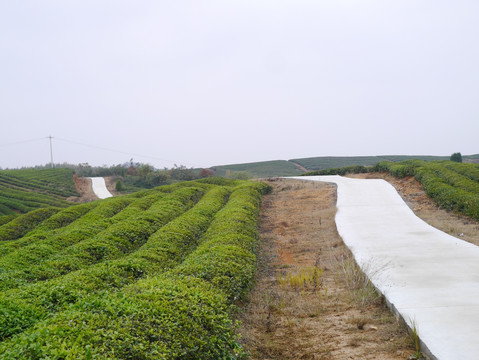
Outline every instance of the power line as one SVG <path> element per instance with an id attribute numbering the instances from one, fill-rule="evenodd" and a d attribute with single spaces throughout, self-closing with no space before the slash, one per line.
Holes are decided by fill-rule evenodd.
<path id="1" fill-rule="evenodd" d="M 12 143 L 0 144 L 0 147 L 3 147 L 15 145 L 26 143 L 33 142 L 45 139 L 49 137 L 40 137 L 42 138 L 38 138 L 26 140 L 14 142 Z"/>
<path id="2" fill-rule="evenodd" d="M 176 164 L 180 164 L 195 167 L 194 165 L 190 164 L 186 164 L 179 162 L 163 158 L 157 157 L 141 154 L 129 152 L 124 151 L 115 149 L 108 148 L 95 145 L 87 144 L 81 142 L 55 137 L 55 139 L 70 143 L 87 147 L 99 149 L 107 151 L 119 153 L 124 154 L 131 156 L 135 156 L 157 160 L 171 162 L 169 163 Z"/>
<path id="3" fill-rule="evenodd" d="M 195 167 L 194 165 L 163 158 L 147 155 L 130 152 L 114 149 L 104 147 L 85 143 L 67 139 L 55 137 L 51 136 L 25 140 L 9 143 L 4 144 L 0 144 L 0 147 L 4 147 L 22 144 L 32 142 L 49 139 L 50 145 L 50 151 L 52 168 L 53 166 L 54 168 L 53 155 L 52 139 L 60 140 L 61 141 L 78 145 L 86 147 L 98 149 L 106 151 L 124 154 L 131 156 L 134 156 L 168 162 L 172 164 L 189 165 L 187 166 Z"/>

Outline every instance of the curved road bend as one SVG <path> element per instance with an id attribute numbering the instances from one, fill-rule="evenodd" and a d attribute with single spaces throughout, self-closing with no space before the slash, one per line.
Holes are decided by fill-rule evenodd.
<path id="1" fill-rule="evenodd" d="M 103 177 L 90 177 L 92 183 L 92 187 L 93 191 L 95 194 L 99 199 L 103 199 L 108 198 L 113 196 L 107 189 L 105 181 Z"/>
<path id="2" fill-rule="evenodd" d="M 295 177 L 295 179 L 329 182 L 337 184 L 338 196 L 336 222 L 339 234 L 351 250 L 362 269 L 367 273 L 374 284 L 385 296 L 387 300 L 410 326 L 415 326 L 425 348 L 425 352 L 434 359 L 449 360 L 479 360 L 479 247 L 456 238 L 434 228 L 417 217 L 388 182 L 378 179 L 354 179 L 337 176 L 312 176 L 310 177 Z"/>

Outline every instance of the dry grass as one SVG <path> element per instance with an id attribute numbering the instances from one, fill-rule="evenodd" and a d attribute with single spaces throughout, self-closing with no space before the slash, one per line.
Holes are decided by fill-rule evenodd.
<path id="1" fill-rule="evenodd" d="M 381 297 L 356 265 L 350 253 L 337 233 L 334 220 L 336 197 L 335 186 L 328 184 L 279 179 L 270 182 L 274 187 L 273 193 L 265 198 L 262 213 L 260 264 L 256 286 L 245 303 L 240 318 L 242 325 L 240 330 L 243 344 L 253 359 L 405 359 L 416 350 L 404 326 L 398 322 L 386 307 Z"/>

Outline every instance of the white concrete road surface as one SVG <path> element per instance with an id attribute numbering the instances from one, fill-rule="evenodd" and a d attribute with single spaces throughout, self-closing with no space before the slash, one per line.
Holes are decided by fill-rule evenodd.
<path id="1" fill-rule="evenodd" d="M 103 177 L 90 177 L 90 178 L 92 182 L 92 187 L 93 191 L 95 194 L 99 199 L 103 199 L 108 198 L 113 196 L 107 189 L 105 181 Z"/>
<path id="2" fill-rule="evenodd" d="M 390 184 L 383 180 L 367 179 L 353 179 L 336 176 L 314 176 L 312 177 L 299 177 L 295 179 L 329 182 L 337 184 L 338 192 L 336 223 L 340 235 L 351 250 L 362 269 L 367 273 L 374 284 L 385 296 L 394 309 L 411 325 L 415 325 L 421 340 L 432 357 L 443 360 L 479 360 L 479 247 L 466 242 L 433 228 L 416 216 Z"/>

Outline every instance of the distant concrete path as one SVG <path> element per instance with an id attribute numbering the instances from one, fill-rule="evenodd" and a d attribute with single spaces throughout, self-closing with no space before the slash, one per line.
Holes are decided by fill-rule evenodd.
<path id="1" fill-rule="evenodd" d="M 92 187 L 93 191 L 95 194 L 99 199 L 103 199 L 108 198 L 113 196 L 107 189 L 105 181 L 103 177 L 90 177 L 90 178 L 92 182 Z"/>
<path id="2" fill-rule="evenodd" d="M 382 179 L 353 179 L 336 176 L 312 176 L 295 178 L 298 179 L 336 183 L 338 193 L 336 222 L 339 233 L 354 255 L 361 268 L 367 273 L 374 284 L 385 296 L 394 309 L 411 325 L 415 326 L 428 354 L 433 358 L 444 360 L 479 360 L 479 247 L 451 236 L 430 226 L 415 215 L 391 185 Z"/>

